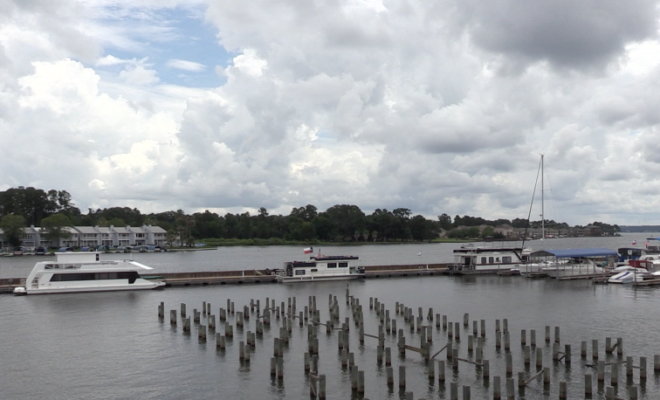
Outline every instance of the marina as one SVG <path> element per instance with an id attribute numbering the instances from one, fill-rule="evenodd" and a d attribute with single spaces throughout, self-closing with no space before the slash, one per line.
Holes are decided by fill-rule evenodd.
<path id="1" fill-rule="evenodd" d="M 534 399 L 585 398 L 589 387 L 593 399 L 605 399 L 609 392 L 626 399 L 654 399 L 660 397 L 660 376 L 656 370 L 656 355 L 660 354 L 654 322 L 660 318 L 657 289 L 630 285 L 593 285 L 591 280 L 528 279 L 524 277 L 491 275 L 444 275 L 446 264 L 427 264 L 425 258 L 431 252 L 453 252 L 451 246 L 406 246 L 369 246 L 352 250 L 365 264 L 365 280 L 304 282 L 293 285 L 270 282 L 265 291 L 263 284 L 223 284 L 183 283 L 199 274 L 235 274 L 235 271 L 211 270 L 205 262 L 215 251 L 166 255 L 184 261 L 190 271 L 172 271 L 163 264 L 170 259 L 158 254 L 144 254 L 138 262 L 154 266 L 153 274 L 171 279 L 180 273 L 181 283 L 156 291 L 59 294 L 52 296 L 0 296 L 0 333 L 7 345 L 0 368 L 0 384 L 8 398 L 143 398 L 147 399 L 208 398 L 282 399 L 295 398 L 320 398 L 324 386 L 327 399 L 398 399 L 419 398 L 462 399 L 469 392 L 471 398 L 503 398 Z M 270 266 L 276 252 L 286 259 L 301 249 L 227 248 L 241 265 Z M 38 365 L 28 360 L 24 354 L 41 353 Z M 43 378 L 36 384 L 29 378 L 35 373 Z M 396 265 L 407 257 L 412 263 Z"/>

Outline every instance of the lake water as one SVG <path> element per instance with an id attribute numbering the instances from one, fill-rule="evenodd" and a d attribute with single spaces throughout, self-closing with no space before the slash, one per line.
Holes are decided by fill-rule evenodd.
<path id="1" fill-rule="evenodd" d="M 183 335 L 180 322 L 176 328 L 169 325 L 169 311 L 186 303 L 189 315 L 205 301 L 210 302 L 215 315 L 231 299 L 238 310 L 259 298 L 263 307 L 266 297 L 281 302 L 295 296 L 299 312 L 314 295 L 324 323 L 328 318 L 328 294 L 338 296 L 342 321 L 351 314 L 343 299 L 347 282 L 317 282 L 301 284 L 266 284 L 168 288 L 158 291 L 32 296 L 0 295 L 0 337 L 2 345 L 0 368 L 0 399 L 309 399 L 308 379 L 303 372 L 303 355 L 307 348 L 307 329 L 294 323 L 290 344 L 284 355 L 285 370 L 284 381 L 271 380 L 269 370 L 274 338 L 279 336 L 280 321 L 275 321 L 257 342 L 249 365 L 242 365 L 238 356 L 239 341 L 245 340 L 247 330 L 255 331 L 253 317 L 242 333 L 237 329 L 225 352 L 216 351 L 212 334 L 207 343 L 199 343 L 194 326 L 192 335 Z M 396 336 L 387 336 L 386 346 L 392 347 L 395 387 L 386 386 L 385 367 L 376 364 L 376 340 L 369 339 L 360 347 L 351 317 L 350 341 L 357 365 L 365 372 L 365 397 L 375 400 L 405 398 L 398 386 L 398 366 L 407 366 L 407 391 L 413 392 L 415 399 L 449 398 L 449 382 L 471 386 L 473 399 L 492 398 L 493 376 L 502 376 L 504 396 L 505 349 L 495 350 L 495 319 L 509 319 L 515 380 L 519 371 L 525 371 L 520 348 L 520 330 L 536 329 L 538 345 L 543 348 L 544 366 L 551 366 L 552 383 L 548 391 L 537 381 L 532 382 L 521 397 L 516 388 L 516 399 L 557 399 L 558 381 L 567 381 L 570 398 L 583 398 L 584 374 L 596 372 L 585 364 L 591 363 L 591 339 L 599 339 L 601 360 L 618 360 L 616 355 L 604 358 L 605 337 L 623 337 L 624 356 L 648 357 L 648 379 L 640 388 L 640 399 L 660 399 L 660 377 L 653 374 L 653 354 L 660 354 L 660 334 L 657 327 L 660 320 L 660 288 L 636 289 L 630 286 L 595 285 L 588 281 L 563 282 L 512 277 L 433 277 L 386 278 L 347 283 L 350 293 L 363 303 L 367 333 L 378 334 L 377 316 L 368 309 L 369 297 L 378 297 L 394 317 L 394 302 L 402 302 L 417 314 L 418 307 L 448 316 L 449 321 L 462 322 L 464 313 L 469 313 L 470 321 L 486 319 L 487 331 L 484 358 L 490 361 L 491 378 L 486 386 L 471 364 L 461 363 L 458 374 L 447 368 L 445 385 L 427 381 L 424 361 L 412 351 L 404 358 L 396 357 Z M 247 247 L 188 253 L 134 254 L 134 258 L 163 272 L 277 267 L 286 260 L 302 259 L 302 249 L 290 247 L 257 248 Z M 449 262 L 454 245 L 366 246 L 322 249 L 325 254 L 358 254 L 365 265 Z M 337 348 L 337 333 L 327 336 L 323 326 L 319 331 L 319 372 L 327 375 L 328 399 L 360 398 L 351 391 L 348 370 L 342 369 Z M 645 234 L 618 238 L 557 239 L 530 243 L 533 248 L 604 247 L 613 248 L 629 246 L 633 238 L 643 245 Z M 546 326 L 561 327 L 562 344 L 572 344 L 572 365 L 551 362 L 551 349 L 543 341 Z M 0 258 L 2 277 L 25 277 L 37 257 Z M 447 333 L 433 327 L 433 354 L 447 343 Z M 619 367 L 618 397 L 629 398 L 624 365 Z M 418 345 L 419 339 L 398 316 L 397 326 L 404 329 L 407 344 Z M 472 331 L 472 321 L 469 329 L 461 332 L 462 340 L 458 345 L 460 357 L 473 358 L 467 352 L 467 336 Z M 580 342 L 589 341 L 588 360 L 580 359 Z M 166 318 L 162 322 L 156 316 L 159 302 L 165 302 Z M 594 398 L 604 399 L 604 388 L 594 384 Z M 641 385 L 636 370 L 633 384 Z M 528 374 L 535 371 L 534 360 Z M 443 351 L 437 358 L 446 359 Z"/>

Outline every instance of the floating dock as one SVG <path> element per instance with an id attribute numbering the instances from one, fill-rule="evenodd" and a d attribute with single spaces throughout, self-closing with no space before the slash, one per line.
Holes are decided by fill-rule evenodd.
<path id="1" fill-rule="evenodd" d="M 143 276 L 147 279 L 155 279 L 164 281 L 167 286 L 179 286 L 241 284 L 277 283 L 275 270 L 253 270 L 214 271 L 196 272 L 162 273 L 150 276 Z M 365 279 L 394 277 L 442 275 L 447 273 L 448 263 L 439 263 L 437 264 L 429 264 L 365 266 Z M 11 293 L 16 286 L 25 286 L 25 278 L 11 278 L 9 279 L 0 279 L 0 293 Z"/>

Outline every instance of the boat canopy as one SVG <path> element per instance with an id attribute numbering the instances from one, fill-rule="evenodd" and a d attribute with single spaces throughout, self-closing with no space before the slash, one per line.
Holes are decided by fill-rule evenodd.
<path id="1" fill-rule="evenodd" d="M 542 250 L 532 253 L 532 257 L 542 257 L 553 256 L 559 258 L 591 257 L 617 256 L 617 251 L 605 248 L 583 248 L 581 249 L 566 249 L 546 250 Z"/>

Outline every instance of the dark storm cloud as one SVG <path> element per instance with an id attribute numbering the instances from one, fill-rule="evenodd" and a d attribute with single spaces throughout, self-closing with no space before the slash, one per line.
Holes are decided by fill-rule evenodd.
<path id="1" fill-rule="evenodd" d="M 532 1 L 518 0 L 484 1 L 469 0 L 459 3 L 459 8 L 466 19 L 467 28 L 476 44 L 483 49 L 530 61 L 547 61 L 555 66 L 572 68 L 601 67 L 615 56 L 622 52 L 626 43 L 634 41 L 640 41 L 655 35 L 658 27 L 658 13 L 655 2 L 651 0 L 633 0 L 624 2 L 617 0 L 583 0 L 579 1 L 565 0 L 540 0 Z"/>

